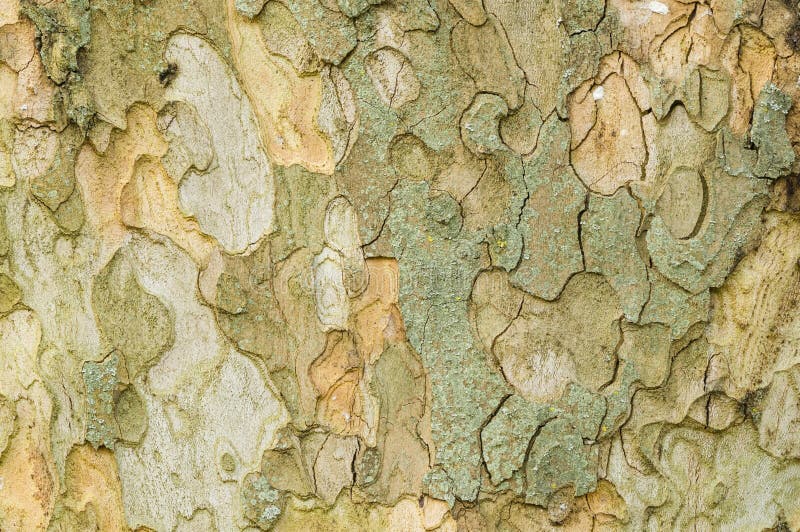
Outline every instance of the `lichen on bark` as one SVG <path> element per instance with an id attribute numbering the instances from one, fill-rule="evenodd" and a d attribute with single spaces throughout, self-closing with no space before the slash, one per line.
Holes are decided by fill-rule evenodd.
<path id="1" fill-rule="evenodd" d="M 196 0 L 0 0 L 0 530 L 220 530 L 800 530 L 800 159 L 800 9 L 787 0 Z"/>

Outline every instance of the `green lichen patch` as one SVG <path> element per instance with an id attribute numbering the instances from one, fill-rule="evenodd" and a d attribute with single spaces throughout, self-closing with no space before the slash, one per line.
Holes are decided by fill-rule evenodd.
<path id="1" fill-rule="evenodd" d="M 532 157 L 525 165 L 525 180 L 529 195 L 520 219 L 519 231 L 524 241 L 521 262 L 511 275 L 513 284 L 531 294 L 549 300 L 555 299 L 573 274 L 583 269 L 583 261 L 578 234 L 578 215 L 585 208 L 586 191 L 569 164 L 570 131 L 568 126 L 552 114 L 542 127 L 537 148 Z"/>
<path id="2" fill-rule="evenodd" d="M 461 500 L 475 500 L 480 484 L 480 429 L 508 389 L 500 375 L 494 370 L 471 332 L 467 316 L 467 303 L 480 262 L 479 236 L 460 232 L 462 223 L 458 204 L 447 194 L 431 192 L 426 183 L 402 182 L 393 190 L 392 197 L 393 210 L 387 222 L 391 230 L 393 248 L 399 256 L 400 274 L 400 303 L 409 341 L 420 354 L 430 377 L 432 400 L 432 434 L 436 447 L 436 463 L 443 466 L 436 490 L 449 492 Z M 427 479 L 428 490 L 433 488 L 434 477 L 429 473 Z M 440 484 L 449 478 L 450 488 Z"/>
<path id="3" fill-rule="evenodd" d="M 288 6 L 317 55 L 324 62 L 337 65 L 345 58 L 356 45 L 357 41 L 355 27 L 350 19 L 344 14 L 326 9 L 324 5 L 317 0 L 288 0 Z"/>
<path id="4" fill-rule="evenodd" d="M 555 417 L 554 410 L 544 405 L 536 405 L 529 402 L 517 395 L 512 395 L 502 405 L 481 432 L 482 450 L 487 469 L 493 483 L 497 484 L 511 478 L 514 473 L 522 469 L 531 441 L 539 427 Z"/>
<path id="5" fill-rule="evenodd" d="M 119 435 L 119 428 L 114 417 L 114 406 L 122 386 L 121 381 L 121 372 L 125 371 L 122 365 L 124 361 L 117 351 L 110 353 L 102 362 L 86 362 L 81 371 L 86 391 L 87 413 L 86 440 L 96 448 L 103 446 L 112 450 Z"/>
<path id="6" fill-rule="evenodd" d="M 526 466 L 527 487 L 526 492 L 526 502 L 543 506 L 546 505 L 550 496 L 565 487 L 571 487 L 575 496 L 583 495 L 594 490 L 597 484 L 597 474 L 594 464 L 597 454 L 597 448 L 585 444 L 572 419 L 565 417 L 559 417 L 548 423 L 543 427 L 534 441 L 529 454 Z"/>
<path id="7" fill-rule="evenodd" d="M 672 339 L 682 338 L 693 324 L 708 321 L 710 308 L 710 290 L 704 290 L 697 294 L 693 294 L 682 288 L 651 268 L 648 273 L 650 280 L 650 297 L 641 314 L 639 324 L 644 325 L 654 323 L 664 324 L 670 327 Z"/>
<path id="8" fill-rule="evenodd" d="M 508 107 L 504 100 L 495 94 L 479 93 L 471 105 L 465 112 L 461 120 L 461 132 L 462 138 L 467 148 L 479 157 L 495 153 L 505 147 L 500 137 L 499 126 L 499 121 L 508 114 Z"/>
<path id="9" fill-rule="evenodd" d="M 237 12 L 246 17 L 252 19 L 261 12 L 267 0 L 236 0 L 234 4 Z"/>
<path id="10" fill-rule="evenodd" d="M 786 116 L 792 105 L 791 97 L 779 89 L 772 83 L 768 83 L 759 94 L 753 113 L 753 121 L 750 135 L 753 143 L 758 148 L 758 157 L 754 170 L 754 174 L 759 177 L 777 178 L 787 174 L 795 161 L 795 153 L 786 130 Z"/>
<path id="11" fill-rule="evenodd" d="M 767 83 L 759 94 L 754 106 L 750 139 L 754 148 L 748 146 L 747 139 L 738 137 L 726 128 L 720 132 L 718 143 L 718 156 L 726 172 L 739 176 L 775 179 L 787 175 L 791 169 L 796 157 L 787 129 L 787 116 L 792 106 L 792 98 L 772 83 Z"/>
<path id="12" fill-rule="evenodd" d="M 266 478 L 259 473 L 250 473 L 243 480 L 240 489 L 240 500 L 244 515 L 252 524 L 261 530 L 270 530 L 280 518 L 285 503 L 282 494 L 270 486 Z"/>
<path id="13" fill-rule="evenodd" d="M 639 204 L 622 188 L 610 198 L 594 194 L 590 195 L 587 210 L 581 218 L 581 235 L 587 271 L 601 273 L 607 277 L 620 299 L 627 319 L 632 322 L 637 321 L 642 308 L 649 296 L 649 286 L 646 267 L 640 256 L 636 243 L 636 238 L 640 221 Z"/>

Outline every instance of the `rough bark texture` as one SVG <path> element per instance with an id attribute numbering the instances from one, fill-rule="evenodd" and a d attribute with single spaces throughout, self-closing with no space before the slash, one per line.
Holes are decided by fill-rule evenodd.
<path id="1" fill-rule="evenodd" d="M 800 104 L 800 11 L 789 0 L 0 0 L 0 527 L 3 531 L 232 530 L 793 530 L 800 530 Z"/>

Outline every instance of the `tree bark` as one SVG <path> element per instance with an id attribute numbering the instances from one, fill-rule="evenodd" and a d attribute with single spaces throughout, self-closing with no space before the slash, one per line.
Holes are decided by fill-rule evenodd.
<path id="1" fill-rule="evenodd" d="M 800 160 L 800 54 L 800 10 L 789 0 L 0 0 L 0 530 L 140 530 L 800 530 Z"/>

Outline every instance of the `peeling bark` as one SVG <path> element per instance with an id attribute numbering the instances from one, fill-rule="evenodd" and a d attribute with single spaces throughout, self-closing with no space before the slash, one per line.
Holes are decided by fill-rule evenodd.
<path id="1" fill-rule="evenodd" d="M 0 0 L 0 529 L 4 531 L 375 530 L 800 530 L 800 127 L 800 10 L 788 0 L 138 0 Z"/>

